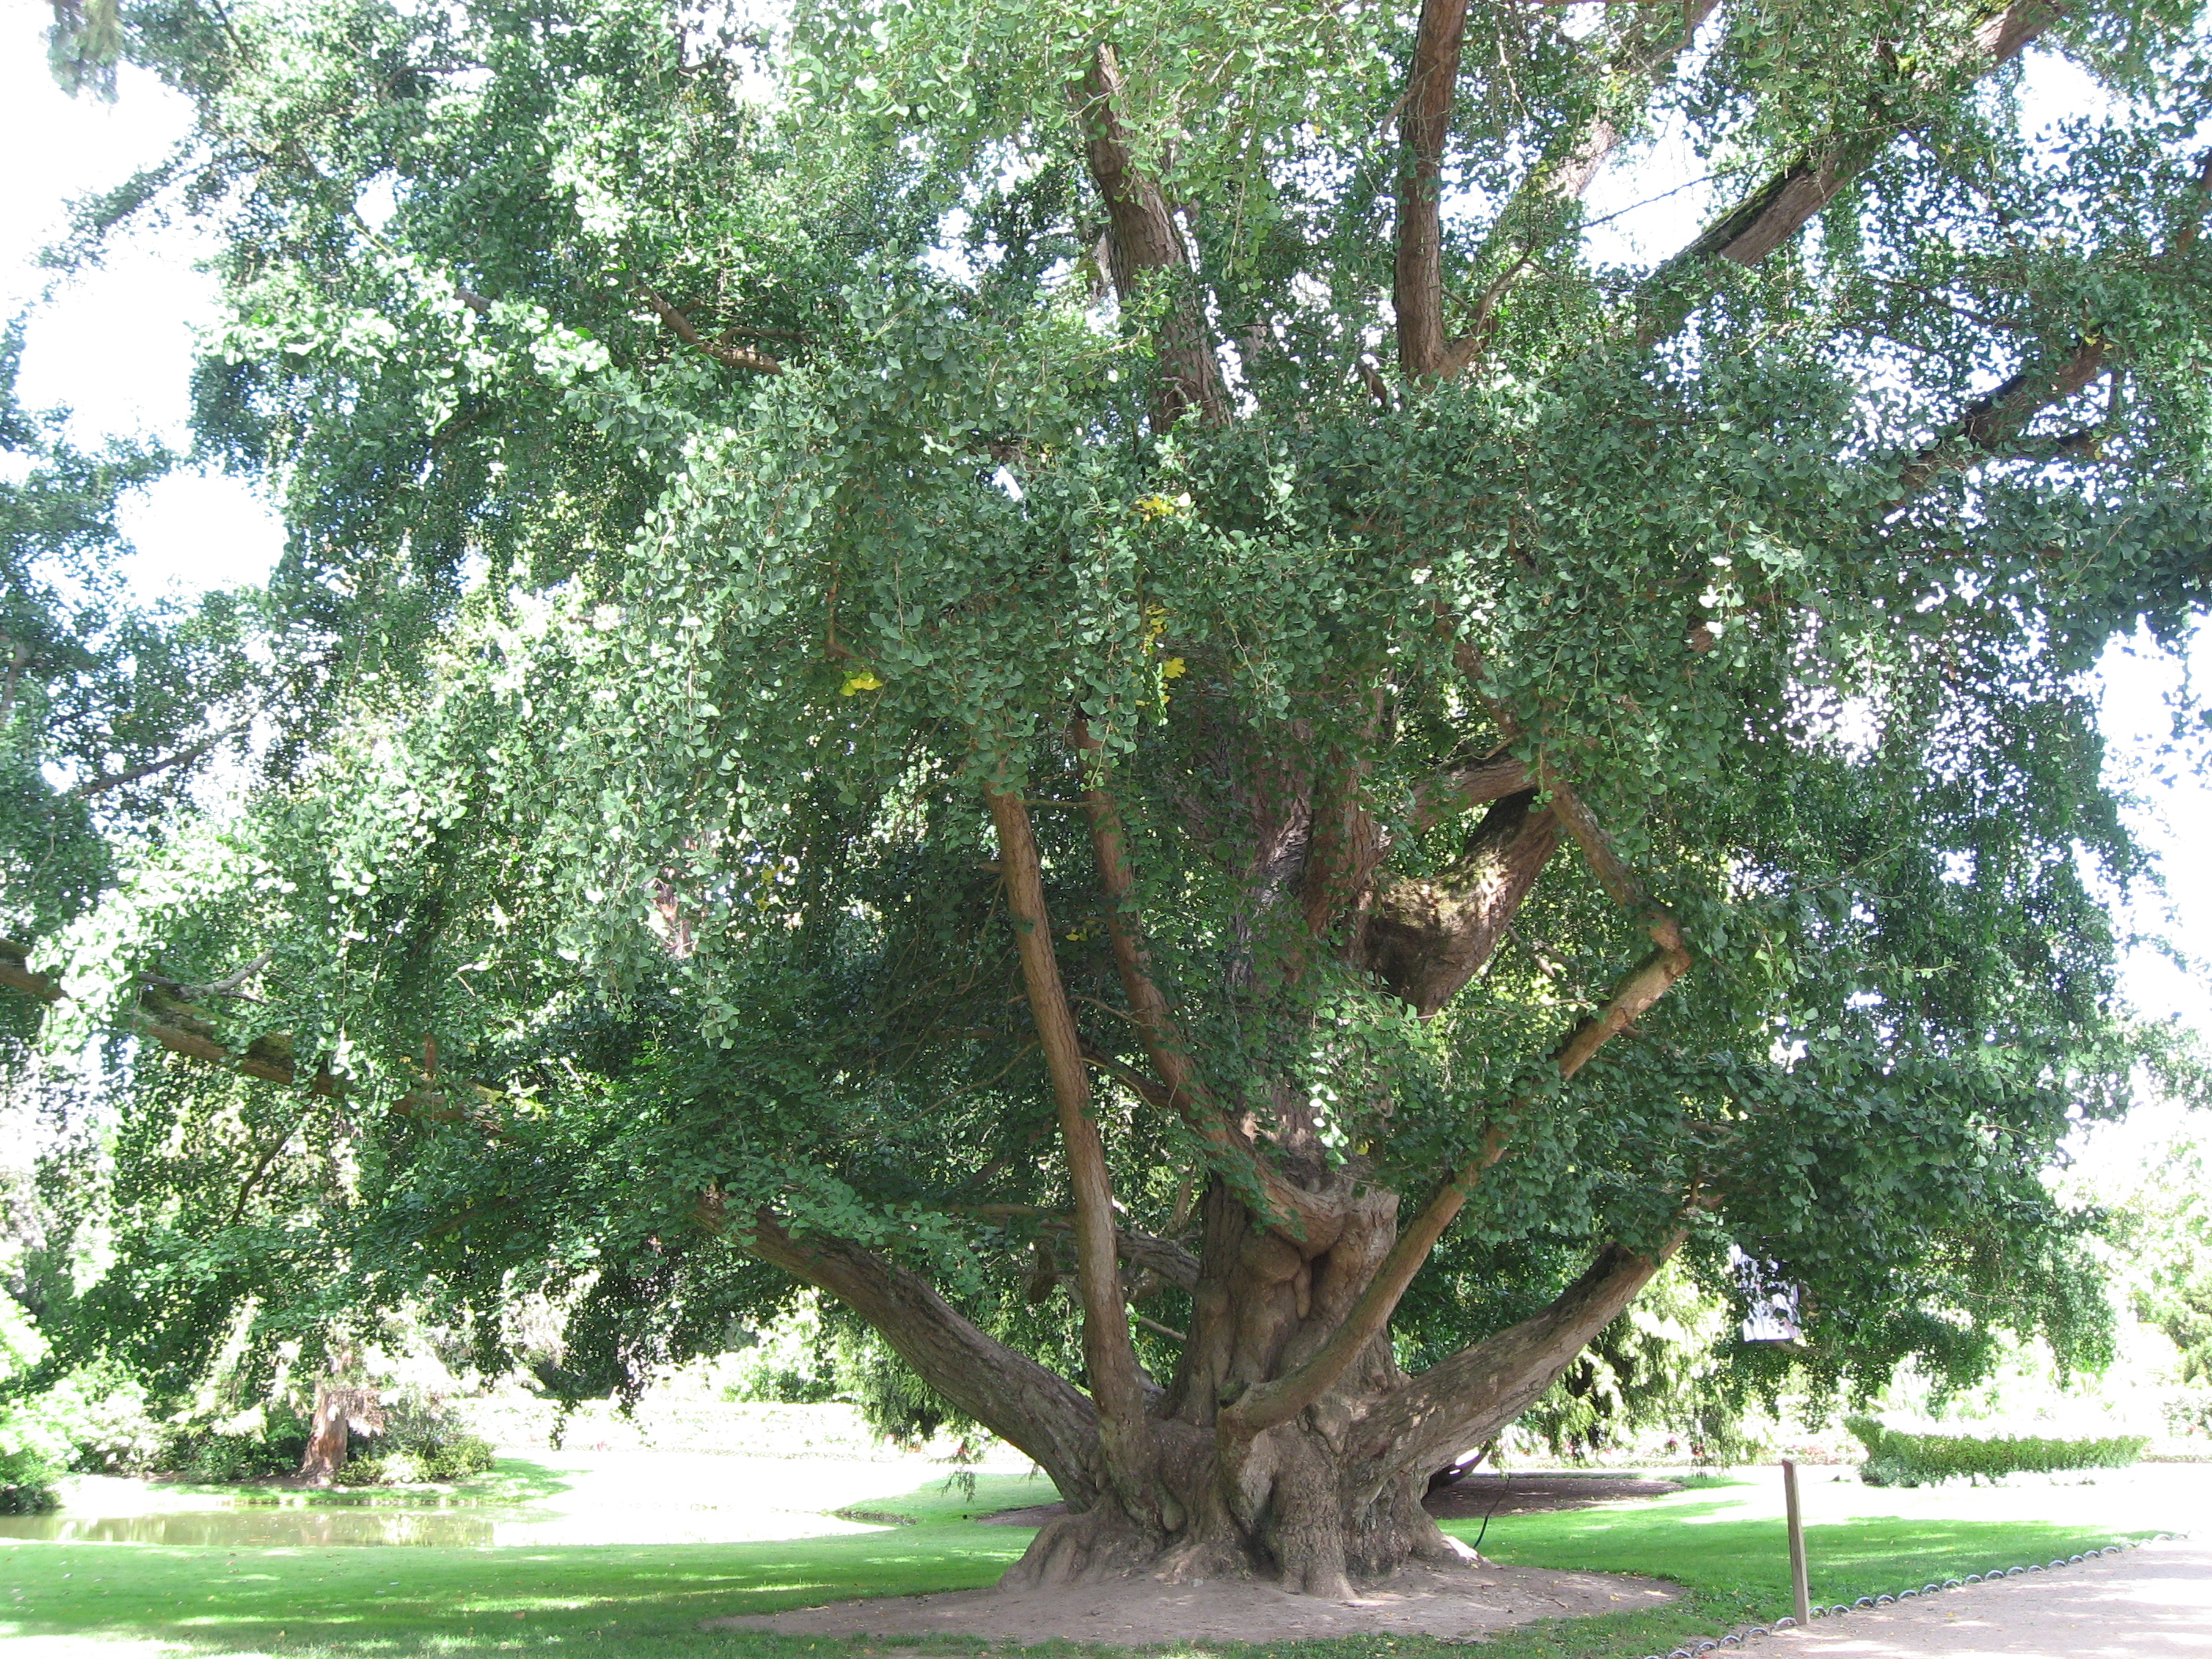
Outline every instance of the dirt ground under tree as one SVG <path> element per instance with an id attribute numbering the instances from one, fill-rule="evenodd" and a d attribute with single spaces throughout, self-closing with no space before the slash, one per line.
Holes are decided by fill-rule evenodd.
<path id="1" fill-rule="evenodd" d="M 1347 1601 L 1293 1593 L 1265 1583 L 1238 1581 L 1168 1583 L 1142 1577 L 1016 1590 L 993 1589 L 843 1602 L 784 1613 L 708 1620 L 704 1628 L 801 1635 L 962 1636 L 1028 1644 L 1060 1638 L 1136 1646 L 1194 1640 L 1255 1642 L 1310 1640 L 1358 1633 L 1472 1638 L 1533 1620 L 1589 1616 L 1662 1604 L 1678 1592 L 1659 1581 L 1603 1574 L 1512 1568 L 1486 1563 L 1461 1569 L 1409 1570 Z M 1595 1474 L 1475 1474 L 1430 1494 L 1425 1507 L 1440 1518 L 1468 1518 L 1578 1508 L 1626 1498 L 1657 1497 L 1680 1489 L 1679 1482 Z M 1015 1509 L 979 1518 L 996 1525 L 1040 1526 L 1067 1512 L 1057 1503 Z"/>
<path id="2" fill-rule="evenodd" d="M 1010 1591 L 991 1589 L 844 1602 L 780 1613 L 707 1620 L 703 1629 L 832 1636 L 962 1636 L 1028 1644 L 1058 1639 L 1137 1647 L 1189 1641 L 1285 1642 L 1353 1635 L 1411 1635 L 1468 1639 L 1540 1619 L 1579 1617 L 1660 1606 L 1678 1593 L 1659 1581 L 1610 1575 L 1510 1568 L 1486 1564 L 1455 1570 L 1409 1570 L 1350 1601 L 1325 1599 L 1243 1579 L 1170 1584 L 1143 1577 Z"/>

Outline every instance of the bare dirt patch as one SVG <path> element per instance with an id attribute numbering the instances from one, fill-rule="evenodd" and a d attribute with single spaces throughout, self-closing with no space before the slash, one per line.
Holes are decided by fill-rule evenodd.
<path id="1" fill-rule="evenodd" d="M 1292 1594 L 1272 1585 L 1237 1581 L 1167 1583 L 1143 1577 L 1015 1592 L 991 1589 L 845 1602 L 780 1613 L 704 1620 L 703 1629 L 834 1636 L 958 1636 L 1030 1644 L 1055 1639 L 1136 1646 L 1200 1641 L 1258 1643 L 1396 1633 L 1470 1640 L 1520 1623 L 1645 1608 L 1662 1604 L 1680 1593 L 1660 1581 L 1611 1575 L 1510 1568 L 1485 1564 L 1464 1568 L 1408 1571 L 1346 1602 Z"/>

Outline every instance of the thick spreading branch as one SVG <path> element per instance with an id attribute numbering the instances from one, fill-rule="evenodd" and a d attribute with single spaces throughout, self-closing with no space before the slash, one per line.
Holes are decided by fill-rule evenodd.
<path id="1" fill-rule="evenodd" d="M 1762 185 L 1654 272 L 1653 289 L 1662 295 L 1660 311 L 1646 329 L 1655 337 L 1669 331 L 1688 315 L 1690 303 L 1683 279 L 1698 265 L 1714 259 L 1754 266 L 1790 240 L 1908 129 L 1905 121 L 1877 118 L 1809 151 Z M 2063 7 L 2051 0 L 2015 0 L 2009 9 L 1977 32 L 1971 56 L 1951 70 L 1948 79 L 1972 82 L 2009 62 L 2061 16 Z M 1884 101 L 1909 107 L 1936 88 L 1895 88 Z"/>
<path id="2" fill-rule="evenodd" d="M 1073 1194 L 1078 1286 L 1084 1313 L 1084 1352 L 1108 1470 L 1123 1500 L 1141 1514 L 1151 1501 L 1153 1454 L 1142 1376 L 1131 1340 L 1117 1261 L 1117 1233 L 1111 1184 L 1102 1141 L 1090 1114 L 1091 1096 L 1081 1044 L 1058 969 L 1035 838 L 1026 805 L 1018 793 L 991 790 L 986 798 L 996 830 L 1007 906 L 1013 922 L 1026 993 L 1056 1103 Z"/>
<path id="3" fill-rule="evenodd" d="M 1654 1255 L 1645 1256 L 1615 1245 L 1607 1247 L 1582 1277 L 1537 1316 L 1464 1348 L 1409 1380 L 1368 1412 L 1358 1425 L 1360 1483 L 1376 1489 L 1405 1471 L 1437 1468 L 1468 1447 L 1492 1439 L 1534 1403 L 1589 1341 L 1625 1310 L 1682 1241 L 1679 1233 Z"/>
<path id="4" fill-rule="evenodd" d="M 750 1252 L 844 1303 L 866 1321 L 931 1387 L 957 1407 L 1037 1461 L 1074 1509 L 1088 1509 L 1106 1485 L 1097 1462 L 1099 1419 L 1091 1401 L 1066 1378 L 983 1333 L 917 1276 L 848 1241 L 810 1236 L 796 1237 L 773 1218 L 762 1214 L 740 1236 Z"/>
<path id="5" fill-rule="evenodd" d="M 1189 284 L 1192 265 L 1189 252 L 1169 202 L 1155 179 L 1140 166 L 1118 112 L 1123 83 L 1113 48 L 1102 44 L 1095 50 L 1085 79 L 1069 88 L 1091 174 L 1108 211 L 1107 264 L 1117 296 L 1126 304 L 1136 300 L 1151 283 L 1170 284 L 1167 310 L 1154 335 L 1162 380 L 1152 417 L 1155 428 L 1163 431 L 1189 412 L 1212 424 L 1227 421 L 1228 407 L 1219 368 L 1200 303 Z"/>
<path id="6" fill-rule="evenodd" d="M 1550 808 L 1536 805 L 1534 790 L 1525 787 L 1496 802 L 1469 834 L 1459 856 L 1430 878 L 1387 882 L 1377 893 L 1364 932 L 1361 960 L 1382 981 L 1425 1018 L 1435 1015 L 1489 962 L 1505 937 L 1506 929 L 1559 843 L 1561 823 Z"/>
<path id="7" fill-rule="evenodd" d="M 1407 827 L 1417 834 L 1479 806 L 1498 801 L 1534 787 L 1534 775 L 1524 763 L 1501 750 L 1474 763 L 1447 769 L 1427 781 L 1416 793 Z"/>

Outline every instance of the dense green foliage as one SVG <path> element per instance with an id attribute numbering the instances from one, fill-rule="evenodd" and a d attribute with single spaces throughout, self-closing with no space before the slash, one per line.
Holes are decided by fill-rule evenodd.
<path id="1" fill-rule="evenodd" d="M 1888 1429 L 1873 1418 L 1850 1417 L 1845 1425 L 1868 1451 L 1860 1475 L 1870 1485 L 1912 1486 L 1959 1478 L 1996 1480 L 2014 1473 L 2055 1473 L 2083 1469 L 2125 1468 L 2136 1462 L 2148 1443 L 2142 1436 L 2055 1437 L 1911 1433 Z"/>
<path id="2" fill-rule="evenodd" d="M 1734 1316 L 1725 1302 L 1699 1291 L 1690 1274 L 1671 1263 L 1626 1313 L 1604 1329 L 1520 1421 L 1520 1429 L 1540 1437 L 1553 1455 L 1577 1458 L 1622 1449 L 1665 1436 L 1697 1464 L 1725 1467 L 1757 1461 L 1763 1449 L 1745 1430 L 1743 1391 L 1729 1376 L 1726 1358 Z"/>
<path id="3" fill-rule="evenodd" d="M 185 795 L 198 766 L 224 738 L 240 735 L 240 706 L 251 673 L 239 647 L 248 617 L 233 595 L 215 595 L 191 611 L 133 597 L 115 568 L 125 547 L 115 520 L 119 497 L 166 471 L 172 459 L 158 449 L 118 443 L 88 455 L 64 438 L 64 411 L 26 411 L 15 398 L 21 338 L 12 330 L 0 337 L 0 935 L 19 966 L 26 943 L 44 939 L 82 914 L 110 884 L 118 855 Z"/>
<path id="4" fill-rule="evenodd" d="M 2177 1382 L 2212 1390 L 2212 1157 L 2204 1135 L 2179 1136 L 2144 1176 L 2132 1202 L 2124 1207 L 2125 1242 L 2136 1273 L 2136 1311 L 2164 1333 L 2179 1352 Z M 2200 1430 L 2212 1432 L 2212 1421 L 2206 1421 Z"/>
<path id="5" fill-rule="evenodd" d="M 781 1306 L 789 1282 L 742 1250 L 757 1215 L 921 1267 L 982 1325 L 1073 1373 L 1061 1170 L 982 793 L 1009 787 L 1033 802 L 1061 976 L 1102 1079 L 1097 1104 L 1127 1226 L 1183 1234 L 1207 1180 L 1249 1195 L 1266 1155 L 1225 1152 L 1146 1094 L 1078 797 L 1108 785 L 1124 824 L 1151 962 L 1222 1118 L 1412 1194 L 1507 1141 L 1395 1327 L 1409 1367 L 1543 1306 L 1606 1242 L 1655 1250 L 1675 1236 L 1708 1291 L 1736 1298 L 1729 1244 L 1801 1287 L 1814 1380 L 1878 1379 L 1905 1356 L 1971 1376 L 2008 1328 L 2094 1364 L 2104 1303 L 2039 1170 L 2072 1124 L 2118 1113 L 2172 1054 L 2118 999 L 2109 897 L 2144 874 L 2100 774 L 2087 672 L 2117 632 L 2178 637 L 2205 597 L 2212 301 L 2201 128 L 2212 68 L 2192 6 L 2131 0 L 2039 15 L 2031 64 L 2069 65 L 2109 96 L 2055 128 L 2023 110 L 2020 69 L 1975 58 L 1998 11 L 1960 0 L 1723 5 L 1668 74 L 1627 74 L 1683 9 L 1477 4 L 1447 142 L 1446 287 L 1481 351 L 1456 379 L 1379 368 L 1411 22 L 1402 9 L 828 2 L 748 24 L 642 0 L 404 6 L 372 0 L 149 0 L 122 9 L 126 52 L 193 99 L 194 141 L 154 175 L 86 212 L 86 247 L 169 205 L 216 229 L 228 314 L 199 374 L 201 441 L 280 483 L 295 535 L 274 585 L 273 746 L 250 801 L 146 850 L 111 903 L 52 945 L 95 1029 L 149 969 L 205 986 L 260 961 L 254 995 L 204 1011 L 232 1050 L 276 1043 L 326 1095 L 142 1060 L 116 1127 L 115 1267 L 79 1306 L 82 1339 L 179 1388 L 226 1342 L 265 1372 L 356 1308 L 426 1295 L 493 1365 L 514 1352 L 514 1304 L 540 1292 L 568 1314 L 562 1387 L 613 1389 Z M 1493 754 L 1571 785 L 1690 942 L 1695 969 L 1568 1087 L 1551 1058 L 1648 943 L 1571 849 L 1550 860 L 1469 984 L 1428 1018 L 1361 953 L 1370 908 L 1449 875 L 1470 835 L 1437 779 Z M 1811 229 L 1759 260 L 1626 256 L 1542 179 L 1598 127 L 1686 132 L 1722 210 L 1771 175 L 1869 141 Z M 1132 154 L 1175 203 L 1188 261 L 1109 303 L 1071 84 L 1115 46 Z M 1389 867 L 1331 911 L 1316 862 L 1335 811 L 1388 842 Z M 1160 418 L 1190 318 L 1218 334 L 1223 420 Z M 1169 1287 L 1134 1340 L 1164 1376 L 1194 1310 Z M 2015 381 L 2042 400 L 2001 422 L 1975 402 Z M 1741 1371 L 1772 1381 L 1791 1357 L 1735 1349 Z"/>

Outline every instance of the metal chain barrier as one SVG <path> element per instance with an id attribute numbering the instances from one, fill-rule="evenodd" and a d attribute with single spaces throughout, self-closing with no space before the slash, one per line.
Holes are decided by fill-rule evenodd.
<path id="1" fill-rule="evenodd" d="M 2150 1542 L 2187 1540 L 2192 1534 L 2162 1532 L 2148 1537 L 2051 1560 L 2048 1564 L 2031 1564 L 1954 1577 L 1897 1593 L 1861 1597 L 1854 1603 L 1816 1606 L 1811 1610 L 1814 1620 L 1842 1616 L 1852 1612 L 1911 1601 L 1946 1590 L 2039 1573 L 2116 1555 Z M 1698 1659 L 1718 1650 L 1738 1648 L 1753 1638 L 1763 1638 L 1796 1627 L 1797 1620 L 1786 1615 L 1768 1625 L 1753 1626 L 1724 1636 L 1680 1646 L 1664 1654 L 1648 1654 L 1643 1659 Z"/>

